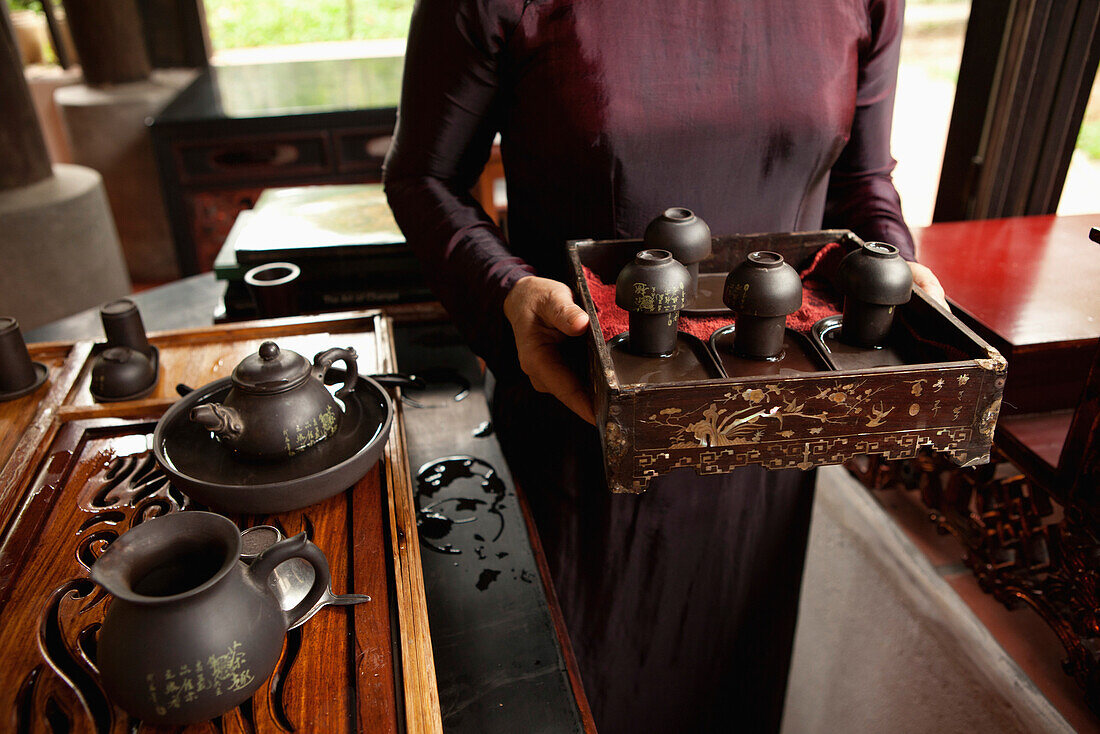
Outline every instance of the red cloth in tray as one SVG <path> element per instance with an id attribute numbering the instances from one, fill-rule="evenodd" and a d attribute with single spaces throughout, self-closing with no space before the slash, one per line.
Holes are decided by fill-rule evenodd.
<path id="1" fill-rule="evenodd" d="M 842 298 L 833 288 L 826 275 L 835 272 L 843 253 L 841 246 L 837 243 L 830 243 L 818 251 L 810 265 L 799 274 L 803 282 L 803 306 L 787 318 L 787 327 L 800 331 L 808 331 L 819 319 L 841 313 Z M 584 266 L 584 273 L 597 313 L 599 324 L 606 340 L 628 330 L 628 313 L 615 304 L 615 284 L 604 284 L 601 279 L 588 268 Z M 681 316 L 678 329 L 706 341 L 714 331 L 735 322 L 732 312 L 727 316 Z"/>

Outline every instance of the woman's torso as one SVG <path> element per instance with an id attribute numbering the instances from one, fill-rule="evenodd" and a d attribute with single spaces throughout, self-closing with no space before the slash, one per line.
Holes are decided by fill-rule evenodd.
<path id="1" fill-rule="evenodd" d="M 669 206 L 686 206 L 707 220 L 715 234 L 816 229 L 821 223 L 829 170 L 845 145 L 855 105 L 860 56 L 871 35 L 865 0 L 770 0 L 766 2 L 635 0 L 584 2 L 553 0 L 528 4 L 504 50 L 500 122 L 509 201 L 509 237 L 513 250 L 546 275 L 563 277 L 562 243 L 568 239 L 638 237 L 649 220 Z"/>

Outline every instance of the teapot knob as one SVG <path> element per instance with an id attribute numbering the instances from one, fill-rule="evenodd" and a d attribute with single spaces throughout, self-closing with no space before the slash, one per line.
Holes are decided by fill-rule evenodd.
<path id="1" fill-rule="evenodd" d="M 267 361 L 271 361 L 278 358 L 280 351 L 278 345 L 273 341 L 264 341 L 259 348 L 259 355 L 262 360 Z"/>

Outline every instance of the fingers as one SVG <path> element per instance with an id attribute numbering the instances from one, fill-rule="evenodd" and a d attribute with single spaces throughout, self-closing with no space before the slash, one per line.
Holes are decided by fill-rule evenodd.
<path id="1" fill-rule="evenodd" d="M 590 392 L 564 361 L 556 342 L 530 343 L 526 348 L 520 348 L 520 363 L 523 370 L 528 376 L 534 388 L 540 392 L 551 394 L 588 423 L 595 425 L 594 408 Z"/>
<path id="2" fill-rule="evenodd" d="M 913 262 L 908 262 L 913 275 L 914 284 L 922 288 L 928 295 L 936 300 L 945 308 L 950 310 L 945 291 L 942 285 L 931 269 L 919 263 Z"/>
<path id="3" fill-rule="evenodd" d="M 559 331 L 568 336 L 578 336 L 583 334 L 588 325 L 589 320 L 586 312 L 574 303 L 572 293 L 568 287 L 556 281 L 548 281 L 535 305 L 535 313 L 546 325 Z"/>
<path id="4" fill-rule="evenodd" d="M 540 392 L 552 395 L 578 416 L 590 424 L 595 425 L 594 406 L 590 392 L 564 364 L 554 364 L 546 362 L 534 367 L 527 373 L 534 388 Z"/>
<path id="5" fill-rule="evenodd" d="M 512 326 L 521 368 L 528 376 L 536 390 L 553 395 L 577 415 L 591 424 L 595 423 L 594 409 L 590 391 L 564 361 L 560 348 L 560 341 L 583 334 L 588 325 L 587 313 L 573 303 L 571 289 L 557 281 L 531 276 L 519 280 L 504 301 L 505 314 Z"/>
<path id="6" fill-rule="evenodd" d="M 583 334 L 588 325 L 588 317 L 584 310 L 574 304 L 570 296 L 568 301 L 555 301 L 547 303 L 545 311 L 539 313 L 549 325 L 569 336 L 578 336 Z"/>

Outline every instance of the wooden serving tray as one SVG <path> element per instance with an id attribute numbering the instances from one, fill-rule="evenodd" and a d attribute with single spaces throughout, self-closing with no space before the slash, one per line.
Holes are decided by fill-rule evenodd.
<path id="1" fill-rule="evenodd" d="M 90 349 L 90 344 L 57 344 L 31 345 L 28 349 L 33 360 L 46 366 L 48 373 L 45 383 L 33 392 L 20 398 L 0 403 L 0 529 L 6 525 L 4 509 L 9 505 L 7 498 L 10 488 L 15 485 L 31 463 L 37 448 L 52 435 L 55 425 L 57 409 L 71 388 Z"/>
<path id="2" fill-rule="evenodd" d="M 604 283 L 614 283 L 620 269 L 643 247 L 642 240 L 576 241 L 567 244 L 577 297 L 591 318 L 587 338 L 606 473 L 612 491 L 642 493 L 652 478 L 686 466 L 701 474 L 726 473 L 746 464 L 803 469 L 842 462 L 861 454 L 878 454 L 893 459 L 910 457 L 926 446 L 946 453 L 953 462 L 965 466 L 987 463 L 1005 381 L 1006 361 L 999 353 L 917 287 L 910 302 L 898 308 L 894 334 L 903 322 L 913 335 L 912 355 L 902 365 L 830 370 L 826 362 L 820 371 L 700 380 L 629 383 L 619 378 L 584 271 L 587 266 Z M 849 231 L 835 230 L 805 233 L 715 237 L 713 255 L 700 265 L 701 274 L 727 272 L 754 250 L 776 250 L 799 271 L 808 265 L 819 250 L 836 241 L 849 250 L 861 244 Z"/>
<path id="3" fill-rule="evenodd" d="M 86 393 L 92 343 L 31 345 L 32 357 L 55 352 L 61 362 L 48 387 L 39 391 L 34 411 L 24 406 L 0 423 L 4 433 L 50 420 L 33 448 L 23 445 L 35 432 L 27 428 L 17 451 L 24 468 L 16 470 L 9 458 L 2 502 L 4 530 L 0 547 L 0 641 L 6 660 L 0 703 L 0 730 L 132 731 L 137 724 L 105 698 L 95 669 L 95 640 L 109 597 L 87 579 L 88 568 L 111 541 L 136 524 L 162 514 L 199 507 L 170 483 L 155 464 L 150 448 L 156 416 L 174 401 L 176 382 L 197 386 L 222 376 L 267 337 L 308 357 L 330 346 L 354 346 L 362 373 L 391 371 L 394 363 L 389 323 L 377 310 L 153 334 L 149 340 L 161 350 L 160 383 L 152 396 L 141 401 L 95 405 Z M 188 731 L 301 731 L 440 732 L 441 724 L 418 547 L 413 500 L 399 400 L 395 400 L 396 420 L 382 461 L 350 490 L 302 510 L 271 515 L 229 516 L 240 528 L 273 523 L 289 535 L 304 531 L 327 554 L 335 593 L 366 593 L 373 600 L 354 607 L 326 607 L 299 629 L 290 632 L 274 676 L 249 701 L 212 722 L 190 727 Z"/>

